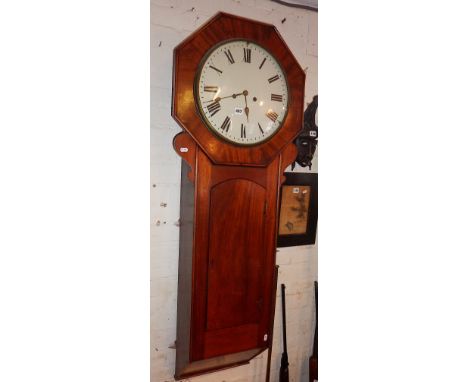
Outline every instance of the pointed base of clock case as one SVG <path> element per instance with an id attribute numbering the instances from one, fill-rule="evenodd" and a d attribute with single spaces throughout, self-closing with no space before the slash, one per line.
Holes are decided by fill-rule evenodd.
<path id="1" fill-rule="evenodd" d="M 182 379 L 212 372 L 216 372 L 225 369 L 235 367 L 249 363 L 249 361 L 268 348 L 257 348 L 246 351 L 212 358 L 199 361 L 190 362 L 185 365 L 178 365 L 181 369 L 176 370 L 175 377 L 177 381 Z"/>

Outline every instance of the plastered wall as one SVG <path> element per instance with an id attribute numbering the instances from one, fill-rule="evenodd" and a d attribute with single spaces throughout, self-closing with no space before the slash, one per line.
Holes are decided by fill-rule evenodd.
<path id="1" fill-rule="evenodd" d="M 175 46 L 217 12 L 222 11 L 274 24 L 306 72 L 306 102 L 311 102 L 313 95 L 317 94 L 317 13 L 296 8 L 289 7 L 266 0 L 151 0 L 151 244 L 151 331 L 150 335 L 151 373 L 151 382 L 173 381 L 175 357 L 177 282 L 178 257 L 180 177 L 180 159 L 172 148 L 172 138 L 181 130 L 171 116 L 172 53 Z M 317 279 L 317 246 L 303 246 L 279 249 L 276 262 L 279 266 L 279 283 L 285 283 L 287 290 L 287 314 L 288 346 L 290 366 L 290 381 L 308 381 L 308 360 L 312 351 L 314 321 L 315 317 L 313 281 Z M 265 380 L 266 364 L 266 351 L 247 365 L 188 379 L 193 382 L 259 382 Z M 280 296 L 278 292 L 274 332 L 271 374 L 271 381 L 277 381 L 282 349 L 281 336 Z M 317 158 L 314 158 L 312 172 L 317 172 Z M 295 171 L 309 171 L 296 167 Z"/>

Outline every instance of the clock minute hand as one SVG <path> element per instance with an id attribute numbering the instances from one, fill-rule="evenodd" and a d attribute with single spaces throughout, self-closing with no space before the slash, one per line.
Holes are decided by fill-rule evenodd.
<path id="1" fill-rule="evenodd" d="M 204 103 L 213 102 L 218 102 L 223 99 L 228 98 L 236 98 L 238 96 L 244 94 L 242 93 L 236 93 L 238 94 L 233 94 L 229 96 L 220 97 L 216 97 L 215 99 L 207 101 L 204 101 Z"/>

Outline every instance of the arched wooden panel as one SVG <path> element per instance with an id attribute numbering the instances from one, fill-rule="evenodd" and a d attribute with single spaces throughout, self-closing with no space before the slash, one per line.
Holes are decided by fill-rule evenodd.
<path id="1" fill-rule="evenodd" d="M 218 232 L 218 235 L 211 235 L 209 241 L 208 266 L 207 311 L 206 331 L 232 327 L 252 323 L 258 323 L 263 303 L 262 292 L 263 283 L 262 278 L 265 246 L 263 242 L 264 234 L 264 221 L 266 197 L 265 189 L 254 182 L 243 179 L 235 179 L 218 184 L 211 190 L 210 225 L 210 232 Z"/>

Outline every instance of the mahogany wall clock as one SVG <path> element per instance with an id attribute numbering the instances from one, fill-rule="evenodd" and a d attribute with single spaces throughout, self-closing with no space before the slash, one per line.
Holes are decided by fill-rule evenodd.
<path id="1" fill-rule="evenodd" d="M 276 286 L 274 281 L 279 188 L 284 180 L 283 171 L 296 157 L 297 150 L 292 142 L 302 128 L 305 74 L 274 26 L 220 12 L 174 49 L 173 103 L 172 114 L 184 131 L 174 138 L 174 148 L 182 158 L 181 213 L 176 350 L 176 379 L 246 363 L 269 346 L 271 339 L 271 324 L 274 313 L 273 301 Z"/>

